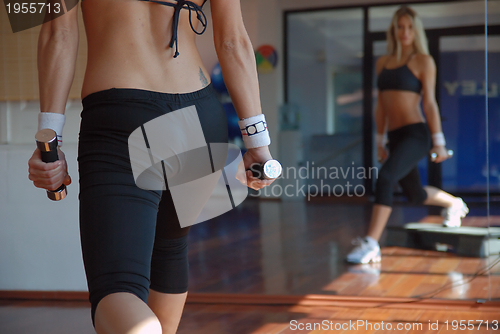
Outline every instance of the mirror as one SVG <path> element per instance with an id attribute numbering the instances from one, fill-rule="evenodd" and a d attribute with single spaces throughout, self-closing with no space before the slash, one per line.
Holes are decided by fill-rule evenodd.
<path id="1" fill-rule="evenodd" d="M 493 263 L 498 255 L 485 255 L 484 245 L 490 246 L 489 241 L 473 247 L 476 254 L 461 255 L 465 248 L 452 243 L 457 239 L 433 240 L 430 249 L 388 246 L 389 230 L 395 233 L 407 223 L 426 222 L 439 225 L 442 220 L 440 208 L 408 204 L 400 189 L 395 189 L 396 201 L 382 240 L 382 265 L 349 265 L 343 260 L 352 248 L 351 240 L 365 233 L 370 220 L 376 177 L 381 165 L 376 159 L 373 114 L 377 100 L 375 60 L 386 53 L 385 32 L 398 5 L 286 11 L 284 30 L 284 104 L 280 109 L 279 157 L 285 167 L 281 181 L 268 189 L 266 195 L 280 200 L 247 201 L 244 205 L 213 222 L 195 227 L 197 231 L 191 244 L 193 273 L 191 281 L 194 292 L 231 294 L 242 293 L 262 295 L 259 300 L 264 301 L 271 295 L 296 296 L 306 300 L 308 295 L 337 296 L 441 298 L 448 299 L 488 299 L 491 292 L 490 271 L 481 271 Z M 488 229 L 492 221 L 487 211 L 493 212 L 488 189 L 496 189 L 491 181 L 498 158 L 491 136 L 497 129 L 491 123 L 498 113 L 486 113 L 486 86 L 490 92 L 489 105 L 491 110 L 498 79 L 485 79 L 485 9 L 483 1 L 454 1 L 411 4 L 422 19 L 429 43 L 430 53 L 437 65 L 436 92 L 448 148 L 454 151 L 454 157 L 439 165 L 422 158 L 418 167 L 423 185 L 436 185 L 465 200 L 471 212 L 464 220 L 464 227 Z M 489 3 L 488 14 L 490 35 L 488 41 L 490 58 L 496 47 L 495 39 L 500 22 L 500 2 Z M 223 274 L 222 281 L 215 276 L 207 281 L 208 268 L 202 267 L 206 254 Z M 228 245 L 241 245 L 227 253 L 220 252 Z M 486 122 L 490 121 L 490 141 L 486 136 Z M 488 73 L 495 71 L 494 63 L 490 59 Z M 490 170 L 486 170 L 488 142 Z M 215 234 L 228 243 L 214 241 Z M 467 283 L 478 271 L 481 276 Z"/>
<path id="2" fill-rule="evenodd" d="M 452 1 L 410 4 L 422 19 L 429 44 L 429 52 L 437 64 L 436 96 L 448 149 L 455 151 L 453 157 L 438 165 L 425 158 L 419 162 L 418 169 L 423 184 L 436 186 L 467 201 L 470 211 L 462 224 L 470 245 L 474 243 L 470 234 L 480 231 L 485 239 L 471 251 L 456 241 L 453 234 L 411 247 L 398 247 L 403 226 L 410 222 L 441 224 L 441 207 L 426 207 L 408 203 L 400 188 L 396 189 L 395 204 L 382 240 L 382 265 L 345 265 L 344 259 L 351 247 L 350 240 L 367 232 L 376 180 L 370 168 L 381 169 L 376 157 L 374 112 L 377 100 L 375 61 L 386 52 L 386 30 L 398 5 L 382 5 L 287 12 L 285 18 L 285 41 L 286 63 L 284 79 L 286 108 L 297 110 L 300 121 L 297 130 L 284 129 L 281 135 L 295 131 L 304 150 L 295 157 L 295 168 L 304 172 L 296 176 L 309 191 L 300 202 L 282 195 L 282 204 L 261 204 L 261 216 L 267 215 L 262 210 L 273 210 L 279 221 L 274 228 L 265 226 L 279 236 L 269 254 L 282 259 L 281 264 L 294 263 L 279 269 L 285 273 L 275 274 L 272 287 L 279 294 L 299 294 L 307 285 L 309 294 L 460 299 L 487 299 L 491 297 L 490 271 L 484 270 L 498 258 L 498 238 L 490 227 L 496 224 L 492 213 L 499 209 L 490 198 L 498 194 L 499 157 L 498 138 L 499 119 L 497 66 L 500 1 L 488 1 L 488 40 L 485 35 L 485 1 Z M 354 193 L 357 185 L 364 190 L 362 196 Z M 264 293 L 271 294 L 273 289 L 263 287 Z M 477 272 L 482 275 L 468 283 Z"/>

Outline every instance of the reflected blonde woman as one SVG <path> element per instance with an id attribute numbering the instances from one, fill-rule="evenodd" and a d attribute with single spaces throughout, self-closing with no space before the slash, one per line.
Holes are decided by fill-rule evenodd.
<path id="1" fill-rule="evenodd" d="M 383 162 L 376 185 L 374 206 L 367 236 L 356 240 L 357 247 L 348 254 L 347 261 L 351 263 L 375 263 L 381 261 L 380 247 L 378 243 L 392 210 L 394 186 L 399 182 L 405 195 L 411 203 L 445 207 L 443 225 L 449 227 L 460 227 L 462 218 L 468 213 L 468 208 L 461 198 L 455 197 L 437 188 L 430 186 L 422 186 L 417 166 L 420 160 L 430 154 L 435 154 L 434 162 L 439 163 L 449 158 L 441 125 L 440 115 L 435 96 L 436 74 L 436 65 L 428 50 L 427 41 L 422 23 L 416 12 L 409 7 L 403 6 L 395 12 L 387 33 L 387 55 L 378 58 L 376 65 L 378 91 L 378 99 L 375 113 L 377 153 L 379 161 Z M 422 101 L 423 112 L 419 106 Z"/>

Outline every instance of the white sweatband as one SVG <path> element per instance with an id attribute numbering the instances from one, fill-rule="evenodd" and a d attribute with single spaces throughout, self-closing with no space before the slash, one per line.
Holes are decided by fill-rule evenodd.
<path id="1" fill-rule="evenodd" d="M 436 133 L 432 134 L 432 139 L 434 147 L 435 146 L 445 146 L 446 144 L 445 138 L 443 133 L 441 132 Z"/>
<path id="2" fill-rule="evenodd" d="M 239 120 L 238 124 L 240 128 L 245 146 L 247 149 L 265 146 L 268 146 L 271 142 L 264 115 L 260 114 L 246 119 Z"/>
<path id="3" fill-rule="evenodd" d="M 377 132 L 376 137 L 376 143 L 378 147 L 385 147 L 387 143 L 387 135 L 385 134 L 378 134 Z"/>
<path id="4" fill-rule="evenodd" d="M 64 114 L 48 112 L 40 112 L 38 116 L 38 130 L 45 129 L 51 129 L 55 131 L 57 136 L 58 142 L 58 146 L 62 146 L 62 133 L 65 122 L 65 116 Z"/>

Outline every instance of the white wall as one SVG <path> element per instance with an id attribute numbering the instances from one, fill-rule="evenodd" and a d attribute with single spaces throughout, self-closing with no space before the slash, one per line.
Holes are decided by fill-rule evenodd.
<path id="1" fill-rule="evenodd" d="M 77 100 L 68 102 L 66 113 L 67 121 L 64 131 L 64 143 L 63 147 L 69 167 L 69 172 L 73 179 L 73 184 L 68 187 L 68 196 L 61 202 L 50 201 L 46 196 L 45 191 L 34 187 L 28 177 L 28 161 L 35 147 L 34 135 L 37 129 L 37 117 L 39 106 L 38 101 L 24 102 L 0 102 L 0 139 L 10 144 L 0 145 L 0 290 L 61 290 L 86 291 L 86 285 L 80 248 L 78 220 L 78 184 L 76 156 L 77 152 L 77 139 L 81 102 Z"/>
<path id="2" fill-rule="evenodd" d="M 34 136 L 36 129 L 38 106 L 37 102 L 0 103 L 0 143 L 8 143 L 0 146 L 0 290 L 62 290 L 85 291 L 86 285 L 81 257 L 78 230 L 78 218 L 76 144 L 81 106 L 79 101 L 72 101 L 67 112 L 68 117 L 64 132 L 64 148 L 69 164 L 69 171 L 73 178 L 73 183 L 68 189 L 68 197 L 61 202 L 55 203 L 47 199 L 44 191 L 33 187 L 27 176 L 27 162 L 34 149 Z M 263 110 L 267 117 L 272 139 L 271 151 L 277 156 L 278 124 L 278 115 L 277 111 L 283 100 L 283 56 L 282 44 L 283 10 L 310 7 L 318 7 L 360 3 L 367 1 L 347 0 L 242 0 L 243 15 L 248 32 L 255 48 L 263 44 L 271 44 L 278 50 L 279 60 L 277 69 L 272 73 L 260 75 L 261 98 Z M 198 41 L 205 64 L 210 70 L 217 61 L 212 44 L 211 27 Z M 209 9 L 206 14 L 210 21 Z"/>
<path id="3" fill-rule="evenodd" d="M 68 197 L 61 202 L 53 202 L 48 199 L 44 190 L 34 188 L 31 182 L 27 177 L 27 162 L 33 151 L 35 145 L 13 145 L 0 145 L 0 224 L 0 290 L 63 290 L 86 291 L 86 284 L 80 250 L 78 219 L 78 203 L 77 199 L 78 189 L 76 155 L 76 144 L 65 144 L 64 147 L 69 166 L 69 172 L 73 177 L 73 184 L 68 187 Z"/>

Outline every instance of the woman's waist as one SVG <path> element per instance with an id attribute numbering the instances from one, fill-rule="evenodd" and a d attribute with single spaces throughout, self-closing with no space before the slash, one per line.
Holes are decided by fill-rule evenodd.
<path id="1" fill-rule="evenodd" d="M 127 54 L 123 55 L 102 52 L 95 55 L 89 55 L 82 88 L 82 99 L 92 93 L 113 88 L 135 88 L 153 91 L 178 94 L 196 91 L 210 84 L 210 77 L 196 50 L 196 55 L 191 55 L 186 52 L 175 61 L 171 61 L 170 57 L 154 55 Z"/>
<path id="2" fill-rule="evenodd" d="M 425 124 L 426 126 L 425 119 L 422 117 L 408 117 L 410 118 L 405 118 L 394 120 L 388 120 L 388 125 L 387 123 L 388 128 L 388 132 L 395 131 L 399 129 L 403 128 L 417 124 Z"/>
<path id="3" fill-rule="evenodd" d="M 383 107 L 387 120 L 388 131 L 395 130 L 408 125 L 425 122 L 425 119 L 419 107 L 418 106 L 400 105 L 394 105 L 390 107 Z"/>
<path id="4" fill-rule="evenodd" d="M 118 104 L 133 109 L 140 105 L 158 107 L 162 109 L 169 106 L 173 108 L 181 105 L 193 103 L 198 100 L 203 99 L 208 97 L 215 98 L 216 94 L 212 84 L 208 84 L 207 86 L 200 89 L 185 93 L 169 93 L 138 88 L 130 88 L 124 87 L 104 89 L 89 94 L 82 99 L 83 112 L 89 111 L 93 111 L 102 107 L 106 108 L 111 104 Z"/>
<path id="5" fill-rule="evenodd" d="M 82 100 L 83 108 L 81 115 L 81 122 L 80 135 L 103 138 L 113 137 L 128 138 L 131 132 L 135 130 L 142 125 L 158 117 L 163 116 L 173 111 L 192 106 L 200 106 L 211 105 L 216 98 L 215 91 L 211 84 L 206 87 L 197 91 L 181 94 L 175 94 L 131 88 L 113 88 L 92 93 L 88 95 Z M 211 112 L 216 111 L 205 108 Z"/>
<path id="6" fill-rule="evenodd" d="M 421 99 L 420 95 L 412 92 L 404 91 L 384 91 L 379 93 L 378 98 L 380 101 L 382 109 L 384 110 L 388 117 L 394 117 L 392 118 L 403 117 L 410 117 L 414 115 L 420 115 L 420 107 L 419 107 Z"/>
<path id="7" fill-rule="evenodd" d="M 430 140 L 430 133 L 426 122 L 417 122 L 415 123 L 407 124 L 398 128 L 393 129 L 388 132 L 388 136 L 389 142 L 393 143 L 398 142 L 403 138 L 413 137 L 418 138 L 424 140 Z"/>

